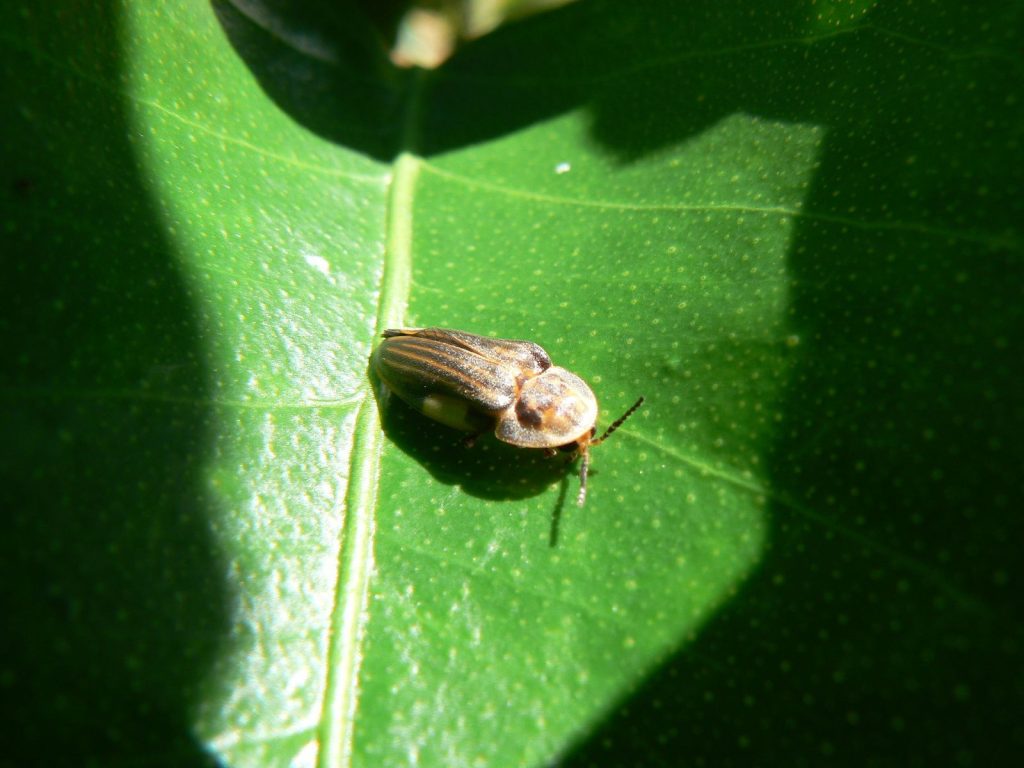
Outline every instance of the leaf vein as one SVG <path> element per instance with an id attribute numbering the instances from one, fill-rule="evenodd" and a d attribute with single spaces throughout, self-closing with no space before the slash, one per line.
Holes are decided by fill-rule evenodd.
<path id="1" fill-rule="evenodd" d="M 1020 250 L 1022 245 L 1014 235 L 944 229 L 917 222 L 863 220 L 835 214 L 815 212 L 780 206 L 761 206 L 743 203 L 701 204 L 660 203 L 630 203 L 619 201 L 573 198 L 513 188 L 464 176 L 424 161 L 423 169 L 435 175 L 471 189 L 479 189 L 514 198 L 554 205 L 594 208 L 611 212 L 666 212 L 707 214 L 712 213 L 740 213 L 776 216 L 851 227 L 867 231 L 901 231 L 957 241 L 973 242 L 1002 250 Z"/>

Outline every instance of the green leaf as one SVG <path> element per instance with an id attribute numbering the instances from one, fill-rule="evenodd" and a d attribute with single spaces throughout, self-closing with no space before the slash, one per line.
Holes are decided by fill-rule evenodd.
<path id="1" fill-rule="evenodd" d="M 360 13 L 348 3 L 186 2 L 18 6 L 3 9 L 4 314 L 2 567 L 4 631 L 0 680 L 11 717 L 7 753 L 26 762 L 362 766 L 709 764 L 994 764 L 1024 745 L 1021 573 L 1021 449 L 1022 210 L 1020 2 L 883 4 L 578 3 L 475 40 L 436 72 L 395 71 Z M 535 341 L 594 386 L 606 426 L 643 393 L 647 404 L 595 452 L 587 507 L 573 505 L 577 480 L 565 464 L 485 438 L 473 449 L 373 386 L 366 363 L 380 330 L 396 325 L 436 325 Z"/>

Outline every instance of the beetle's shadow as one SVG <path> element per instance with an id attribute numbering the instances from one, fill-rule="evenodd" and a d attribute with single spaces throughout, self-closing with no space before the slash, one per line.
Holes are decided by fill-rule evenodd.
<path id="1" fill-rule="evenodd" d="M 472 447 L 467 446 L 465 434 L 428 419 L 394 396 L 371 374 L 378 410 L 385 435 L 401 450 L 420 464 L 437 480 L 445 484 L 457 486 L 475 497 L 496 500 L 513 500 L 536 496 L 560 481 L 564 484 L 560 499 L 566 495 L 564 489 L 575 472 L 574 465 L 561 456 L 549 457 L 541 450 L 519 448 L 499 441 L 491 434 L 482 434 Z"/>

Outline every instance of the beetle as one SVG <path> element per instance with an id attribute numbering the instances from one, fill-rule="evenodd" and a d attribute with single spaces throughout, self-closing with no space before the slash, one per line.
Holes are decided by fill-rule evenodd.
<path id="1" fill-rule="evenodd" d="M 471 433 L 469 444 L 484 432 L 493 431 L 499 440 L 520 447 L 545 449 L 552 456 L 559 450 L 582 457 L 577 505 L 585 504 L 590 448 L 604 441 L 645 402 L 641 397 L 599 437 L 595 437 L 598 405 L 591 388 L 577 375 L 553 364 L 545 349 L 531 341 L 490 338 L 458 330 L 435 328 L 389 328 L 382 333 L 384 340 L 373 353 L 371 363 L 376 375 L 396 396 L 426 416 L 442 424 Z"/>

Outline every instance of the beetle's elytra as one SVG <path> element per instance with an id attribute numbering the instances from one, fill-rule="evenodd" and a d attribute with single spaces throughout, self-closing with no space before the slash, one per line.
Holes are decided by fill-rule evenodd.
<path id="1" fill-rule="evenodd" d="M 595 439 L 598 408 L 594 393 L 580 377 L 561 367 L 554 366 L 545 350 L 533 342 L 490 338 L 456 330 L 437 328 L 384 330 L 384 340 L 373 353 L 372 369 L 395 395 L 431 419 L 475 435 L 493 430 L 497 438 L 515 446 L 567 451 L 582 456 L 578 505 L 585 503 L 590 447 L 601 443 L 643 403 L 643 396 L 600 437 Z"/>

